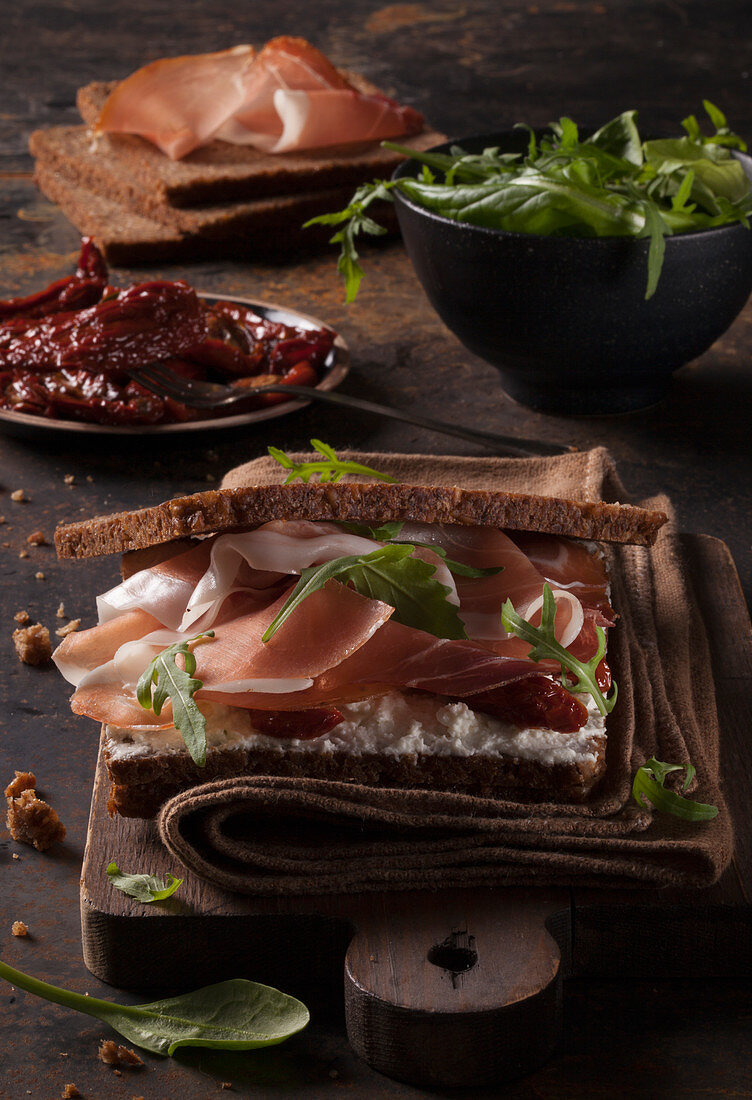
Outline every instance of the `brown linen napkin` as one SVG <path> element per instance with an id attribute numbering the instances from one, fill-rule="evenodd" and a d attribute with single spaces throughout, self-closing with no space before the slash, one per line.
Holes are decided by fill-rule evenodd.
<path id="1" fill-rule="evenodd" d="M 197 874 L 231 890 L 256 894 L 303 893 L 521 883 L 622 885 L 649 882 L 664 885 L 708 885 L 717 880 L 732 855 L 731 825 L 719 792 L 718 729 L 707 638 L 682 555 L 682 543 L 670 523 L 654 547 L 610 546 L 612 601 L 621 616 L 610 641 L 609 656 L 620 691 L 619 703 L 608 721 L 607 773 L 587 804 L 532 804 L 440 792 L 390 790 L 305 778 L 245 777 L 215 782 L 179 794 L 164 806 L 159 817 L 160 834 L 168 849 Z M 624 500 L 626 495 L 605 449 L 549 458 L 514 459 L 362 454 L 347 455 L 409 483 L 532 492 L 581 500 Z M 687 824 L 640 809 L 630 799 L 633 771 L 650 756 L 677 763 L 694 762 L 699 776 L 693 797 L 719 806 L 720 814 L 712 823 Z M 228 473 L 223 486 L 278 483 L 284 474 L 273 460 L 264 457 Z M 639 503 L 671 513 L 665 497 Z"/>

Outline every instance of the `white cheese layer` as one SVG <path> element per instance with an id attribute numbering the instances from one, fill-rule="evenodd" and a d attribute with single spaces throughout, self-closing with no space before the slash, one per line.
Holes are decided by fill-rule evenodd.
<path id="1" fill-rule="evenodd" d="M 590 699 L 587 725 L 575 733 L 562 733 L 540 728 L 519 729 L 506 722 L 471 710 L 466 704 L 436 696 L 394 692 L 339 706 L 345 720 L 325 735 L 313 740 L 282 739 L 255 732 L 252 723 L 253 711 L 202 702 L 207 728 L 208 750 L 240 746 L 283 753 L 292 750 L 313 755 L 337 753 L 400 756 L 484 756 L 536 761 L 547 766 L 595 761 L 598 741 L 605 738 L 605 720 Z M 106 746 L 113 759 L 120 761 L 149 754 L 186 752 L 178 730 L 144 731 L 107 727 Z"/>

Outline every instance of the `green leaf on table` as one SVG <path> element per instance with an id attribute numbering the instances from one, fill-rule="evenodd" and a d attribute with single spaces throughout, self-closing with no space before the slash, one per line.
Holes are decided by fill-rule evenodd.
<path id="1" fill-rule="evenodd" d="M 182 1046 L 192 1046 L 234 1050 L 259 1048 L 279 1044 L 304 1028 L 309 1023 L 310 1013 L 302 1002 L 274 988 L 243 979 L 235 979 L 208 986 L 187 994 L 141 1005 L 123 1005 L 79 994 L 36 979 L 0 961 L 0 977 L 17 987 L 51 1002 L 83 1013 L 103 1021 L 127 1039 L 142 1048 L 161 1055 L 171 1055 Z"/>
<path id="2" fill-rule="evenodd" d="M 586 693 L 591 695 L 603 717 L 611 712 L 616 703 L 618 690 L 614 682 L 610 696 L 604 695 L 597 683 L 597 668 L 605 654 L 606 638 L 604 630 L 599 626 L 595 627 L 598 639 L 597 652 L 589 662 L 580 661 L 558 642 L 555 635 L 556 603 L 550 584 L 545 583 L 543 589 L 543 602 L 540 627 L 535 627 L 516 612 L 509 598 L 502 607 L 502 624 L 505 630 L 530 643 L 529 659 L 538 662 L 549 658 L 560 664 L 562 685 L 572 693 Z M 573 683 L 567 673 L 574 675 Z"/>
<path id="3" fill-rule="evenodd" d="M 173 724 L 180 732 L 193 761 L 200 767 L 206 766 L 206 722 L 194 698 L 195 693 L 203 686 L 203 682 L 193 677 L 196 667 L 196 659 L 190 647 L 214 639 L 214 631 L 208 631 L 167 647 L 152 660 L 139 678 L 136 691 L 137 700 L 145 710 L 151 710 L 158 716 L 167 700 L 171 700 L 173 713 Z M 182 657 L 182 667 L 177 662 L 178 656 Z"/>
<path id="4" fill-rule="evenodd" d="M 114 860 L 108 866 L 106 872 L 113 887 L 145 904 L 167 899 L 175 893 L 183 881 L 168 872 L 166 881 L 152 875 L 142 873 L 130 874 L 121 872 Z"/>
<path id="5" fill-rule="evenodd" d="M 302 569 L 300 578 L 283 606 L 262 637 L 262 642 L 267 643 L 304 600 L 332 580 L 352 586 L 360 594 L 370 599 L 379 600 L 394 608 L 393 619 L 402 624 L 434 635 L 439 638 L 464 639 L 467 635 L 456 606 L 447 600 L 448 588 L 435 579 L 436 567 L 413 556 L 413 544 L 388 544 L 366 555 L 341 557 L 320 565 Z"/>
<path id="6" fill-rule="evenodd" d="M 311 439 L 311 446 L 324 457 L 319 460 L 307 461 L 296 463 L 284 451 L 272 446 L 268 446 L 268 454 L 289 472 L 284 484 L 289 484 L 298 478 L 306 484 L 315 476 L 322 483 L 336 483 L 347 473 L 366 476 L 389 483 L 397 483 L 397 479 L 387 474 L 353 461 L 340 460 L 330 446 L 317 439 Z"/>
<path id="7" fill-rule="evenodd" d="M 661 812 L 665 812 L 686 821 L 709 821 L 718 815 L 718 808 L 712 805 L 694 801 L 665 787 L 665 781 L 669 774 L 686 769 L 686 774 L 681 790 L 686 791 L 696 773 L 693 764 L 679 765 L 662 762 L 652 757 L 645 764 L 638 768 L 633 782 L 632 791 L 634 800 L 642 807 L 645 799 Z"/>

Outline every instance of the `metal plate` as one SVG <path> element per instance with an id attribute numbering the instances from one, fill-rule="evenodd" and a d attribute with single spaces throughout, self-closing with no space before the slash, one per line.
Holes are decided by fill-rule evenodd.
<path id="1" fill-rule="evenodd" d="M 233 415 L 212 417 L 189 422 L 149 425 L 119 426 L 43 417 L 0 408 L 0 429 L 15 435 L 28 437 L 64 433 L 88 436 L 168 436 L 244 426 L 280 417 L 309 405 L 309 400 L 301 399 Z M 230 295 L 196 292 L 199 297 L 208 301 L 226 301 L 251 308 L 266 319 L 308 329 L 331 328 L 318 318 L 277 304 Z M 348 372 L 350 365 L 349 348 L 339 334 L 324 364 L 324 373 L 316 389 L 332 390 L 340 384 Z"/>

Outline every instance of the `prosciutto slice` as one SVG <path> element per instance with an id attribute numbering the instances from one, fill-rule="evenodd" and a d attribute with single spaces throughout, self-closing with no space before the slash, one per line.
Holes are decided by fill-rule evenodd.
<path id="1" fill-rule="evenodd" d="M 535 563 L 502 530 L 456 525 L 434 525 L 411 523 L 404 526 L 398 538 L 408 541 L 428 542 L 444 550 L 448 557 L 474 568 L 499 568 L 500 572 L 484 578 L 455 578 L 460 608 L 460 614 L 470 638 L 505 644 L 503 648 L 493 645 L 497 652 L 525 655 L 530 647 L 518 639 L 508 639 L 501 625 L 501 606 L 510 598 L 518 614 L 539 624 L 544 582 L 548 579 L 536 567 Z M 578 636 L 583 624 L 582 608 L 576 596 L 554 581 L 553 590 L 557 606 L 556 627 L 558 640 L 566 647 Z"/>
<path id="2" fill-rule="evenodd" d="M 173 159 L 179 159 L 214 139 L 250 145 L 265 152 L 276 154 L 376 141 L 421 132 L 424 118 L 416 111 L 379 94 L 363 94 L 347 81 L 319 50 L 303 39 L 282 36 L 269 41 L 258 54 L 248 45 L 217 53 L 165 59 L 146 65 L 117 86 L 105 104 L 97 124 L 97 131 L 135 133 L 149 140 Z"/>
<path id="3" fill-rule="evenodd" d="M 173 160 L 180 159 L 212 139 L 218 128 L 243 105 L 246 93 L 243 78 L 253 63 L 256 53 L 251 45 L 241 45 L 225 51 L 157 60 L 143 67 L 118 84 L 105 102 L 96 126 L 97 132 L 138 134 L 151 142 Z"/>

